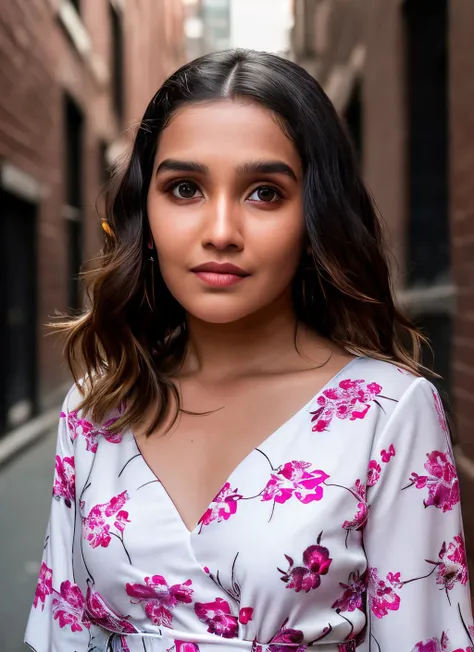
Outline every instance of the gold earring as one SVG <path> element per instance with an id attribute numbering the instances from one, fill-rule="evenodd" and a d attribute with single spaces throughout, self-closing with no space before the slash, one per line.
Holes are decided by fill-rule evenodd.
<path id="1" fill-rule="evenodd" d="M 110 225 L 107 220 L 102 220 L 101 223 L 101 227 L 103 230 L 109 237 L 114 238 L 114 233 Z"/>

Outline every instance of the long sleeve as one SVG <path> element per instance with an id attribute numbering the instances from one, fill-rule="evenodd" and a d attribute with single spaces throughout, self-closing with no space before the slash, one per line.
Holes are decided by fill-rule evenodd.
<path id="1" fill-rule="evenodd" d="M 368 522 L 364 534 L 364 544 L 368 562 L 368 602 L 367 607 L 369 623 L 365 648 L 371 652 L 472 652 L 474 636 L 467 565 L 460 505 L 459 487 L 448 430 L 439 397 L 433 386 L 424 379 L 416 379 L 405 392 L 380 436 L 375 437 L 369 466 L 367 499 L 369 506 Z"/>
<path id="2" fill-rule="evenodd" d="M 25 634 L 25 643 L 36 652 L 84 652 L 88 649 L 90 625 L 85 614 L 85 598 L 82 590 L 75 582 L 73 567 L 73 545 L 76 514 L 76 500 L 74 446 L 68 426 L 68 396 L 64 403 L 59 424 L 55 464 L 55 470 L 52 503 L 39 578 Z"/>

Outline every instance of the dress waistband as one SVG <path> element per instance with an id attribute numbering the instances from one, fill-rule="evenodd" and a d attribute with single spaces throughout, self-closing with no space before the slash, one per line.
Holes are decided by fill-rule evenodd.
<path id="1" fill-rule="evenodd" d="M 244 652 L 312 652 L 355 652 L 364 639 L 363 633 L 348 641 L 326 643 L 322 641 L 309 645 L 283 642 L 263 643 L 236 638 L 228 639 L 211 634 L 196 634 L 167 628 L 155 627 L 153 631 L 122 634 L 110 631 L 98 625 L 91 625 L 91 635 L 94 652 L 231 652 L 240 650 Z"/>

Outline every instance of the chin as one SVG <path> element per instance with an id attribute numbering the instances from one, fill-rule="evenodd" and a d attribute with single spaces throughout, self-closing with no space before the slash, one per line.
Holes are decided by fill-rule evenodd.
<path id="1" fill-rule="evenodd" d="M 247 313 L 241 314 L 243 313 L 234 314 L 231 312 L 225 312 L 215 311 L 211 312 L 203 311 L 199 311 L 196 313 L 191 311 L 189 314 L 203 322 L 210 324 L 228 324 L 236 322 L 243 319 L 249 315 Z"/>
<path id="2" fill-rule="evenodd" d="M 251 307 L 243 308 L 242 306 L 230 305 L 226 305 L 209 307 L 193 305 L 189 307 L 185 306 L 186 312 L 194 317 L 194 318 L 206 323 L 213 324 L 229 324 L 244 319 L 255 312 Z"/>

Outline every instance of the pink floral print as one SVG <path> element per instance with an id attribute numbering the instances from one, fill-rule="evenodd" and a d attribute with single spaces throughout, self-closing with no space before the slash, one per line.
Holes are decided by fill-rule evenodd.
<path id="1" fill-rule="evenodd" d="M 206 511 L 201 518 L 198 523 L 201 527 L 206 526 L 215 521 L 220 522 L 227 520 L 237 512 L 237 503 L 242 497 L 236 490 L 232 490 L 229 482 L 227 482 L 216 496 Z"/>
<path id="2" fill-rule="evenodd" d="M 406 488 L 414 485 L 418 489 L 428 488 L 428 496 L 423 502 L 426 507 L 433 506 L 439 509 L 443 512 L 451 511 L 455 505 L 459 503 L 460 497 L 459 480 L 452 456 L 448 449 L 446 452 L 434 451 L 426 455 L 428 459 L 423 466 L 429 475 L 419 475 L 413 472 L 410 478 L 410 483 Z"/>
<path id="3" fill-rule="evenodd" d="M 126 591 L 129 596 L 137 599 L 137 603 L 146 602 L 145 611 L 147 616 L 153 624 L 168 627 L 172 627 L 173 616 L 172 611 L 179 603 L 184 604 L 190 604 L 192 600 L 193 589 L 191 588 L 192 580 L 187 580 L 183 583 L 170 586 L 166 582 L 165 578 L 159 575 L 144 578 L 144 584 L 126 584 Z"/>
<path id="4" fill-rule="evenodd" d="M 447 636 L 445 632 L 443 632 L 441 638 L 442 639 L 434 638 L 422 642 L 418 642 L 413 649 L 412 652 L 444 652 L 447 648 L 449 641 Z M 458 650 L 457 652 L 463 652 Z"/>
<path id="5" fill-rule="evenodd" d="M 42 611 L 44 610 L 45 602 L 47 596 L 52 594 L 53 590 L 52 583 L 52 569 L 48 567 L 43 560 L 40 570 L 39 577 L 35 593 L 33 605 L 36 610 L 39 602 L 43 603 L 42 604 Z"/>
<path id="6" fill-rule="evenodd" d="M 272 638 L 269 643 L 264 645 L 255 641 L 252 646 L 251 652 L 290 652 L 305 652 L 307 646 L 303 644 L 304 638 L 304 633 L 300 630 L 293 629 L 284 627 L 288 621 L 287 618 L 277 633 Z"/>
<path id="7" fill-rule="evenodd" d="M 341 526 L 348 531 L 353 531 L 362 530 L 367 522 L 369 514 L 369 507 L 367 501 L 367 491 L 369 487 L 374 487 L 379 481 L 383 470 L 381 464 L 375 459 L 371 459 L 369 463 L 367 471 L 366 484 L 365 486 L 360 479 L 357 479 L 355 485 L 349 490 L 359 501 L 357 505 L 357 511 L 352 520 L 345 520 Z M 394 445 L 392 443 L 387 450 L 383 449 L 380 454 L 381 463 L 387 465 L 396 453 Z"/>
<path id="8" fill-rule="evenodd" d="M 289 644 L 291 648 L 294 652 L 301 652 L 307 648 L 303 643 L 304 639 L 304 635 L 302 631 L 293 629 L 281 629 L 275 636 L 270 643 L 269 647 L 269 651 L 274 652 L 287 652 Z"/>
<path id="9" fill-rule="evenodd" d="M 398 611 L 400 604 L 400 598 L 395 592 L 392 587 L 387 584 L 384 580 L 378 577 L 378 570 L 375 568 L 370 568 L 368 573 L 369 581 L 369 605 L 372 612 L 379 620 L 387 615 L 390 611 Z M 396 576 L 391 574 L 387 578 L 388 582 Z"/>
<path id="10" fill-rule="evenodd" d="M 240 609 L 239 614 L 239 622 L 244 625 L 248 624 L 248 622 L 252 620 L 253 616 L 253 608 L 249 607 L 245 607 Z"/>
<path id="11" fill-rule="evenodd" d="M 371 460 L 369 463 L 367 475 L 367 486 L 370 487 L 375 486 L 379 479 L 380 479 L 381 467 L 376 460 Z"/>
<path id="12" fill-rule="evenodd" d="M 447 546 L 444 541 L 439 554 L 440 562 L 437 569 L 436 583 L 442 585 L 446 591 L 452 590 L 457 582 L 466 586 L 468 579 L 468 573 L 465 546 L 464 540 L 462 534 L 458 534 Z"/>
<path id="13" fill-rule="evenodd" d="M 89 583 L 86 595 L 86 612 L 91 623 L 98 625 L 115 633 L 124 634 L 136 633 L 138 631 L 127 619 L 116 614 L 107 604 L 100 594 L 94 591 Z"/>
<path id="14" fill-rule="evenodd" d="M 432 388 L 432 392 L 436 411 L 438 415 L 439 423 L 442 429 L 448 436 L 449 432 L 444 409 L 438 393 Z"/>
<path id="15" fill-rule="evenodd" d="M 384 449 L 381 452 L 381 459 L 383 463 L 388 463 L 392 457 L 394 457 L 396 453 L 395 448 L 393 444 L 392 443 L 389 447 L 388 451 Z"/>
<path id="16" fill-rule="evenodd" d="M 194 608 L 197 617 L 208 626 L 208 632 L 226 638 L 235 638 L 238 633 L 238 621 L 236 617 L 232 615 L 228 602 L 218 597 L 214 602 L 206 603 L 196 603 Z"/>
<path id="17" fill-rule="evenodd" d="M 122 509 L 129 498 L 127 491 L 125 491 L 120 494 L 111 498 L 109 502 L 104 504 L 94 506 L 90 511 L 87 517 L 82 517 L 82 526 L 83 538 L 88 541 L 92 548 L 103 547 L 108 547 L 111 540 L 111 535 L 114 534 L 120 538 L 116 533 L 110 532 L 112 526 L 121 534 L 123 534 L 126 524 L 130 522 L 128 519 L 129 513 Z M 81 510 L 85 504 L 81 501 Z"/>
<path id="18" fill-rule="evenodd" d="M 178 640 L 175 640 L 175 644 L 176 652 L 199 652 L 199 646 L 196 644 L 191 642 L 187 642 Z"/>
<path id="19" fill-rule="evenodd" d="M 268 501 L 272 500 L 282 505 L 294 495 L 301 503 L 306 504 L 315 501 L 321 500 L 323 496 L 323 489 L 321 485 L 330 477 L 324 471 L 314 469 L 310 470 L 311 463 L 303 461 L 293 461 L 285 463 L 276 474 L 272 474 L 271 478 L 265 487 L 262 493 L 262 501 Z"/>
<path id="20" fill-rule="evenodd" d="M 357 506 L 357 512 L 354 517 L 351 521 L 344 521 L 342 525 L 343 528 L 349 531 L 354 530 L 354 531 L 361 530 L 365 525 L 367 521 L 368 515 L 368 506 L 366 502 L 359 502 Z"/>
<path id="21" fill-rule="evenodd" d="M 70 509 L 76 498 L 75 485 L 75 470 L 74 457 L 66 457 L 62 458 L 58 455 L 56 455 L 54 484 L 53 489 L 53 497 L 58 500 L 63 498 L 66 506 Z"/>
<path id="22" fill-rule="evenodd" d="M 293 560 L 290 556 L 285 555 L 290 567 L 285 571 L 278 569 L 282 575 L 281 580 L 287 584 L 287 589 L 294 589 L 296 593 L 303 591 L 307 593 L 311 590 L 319 587 L 321 583 L 321 576 L 328 573 L 332 560 L 328 549 L 319 545 L 321 538 L 321 534 L 318 538 L 318 545 L 309 546 L 303 553 L 303 562 L 304 566 L 295 566 Z"/>
<path id="23" fill-rule="evenodd" d="M 342 612 L 353 612 L 357 609 L 364 611 L 364 599 L 367 588 L 367 574 L 360 575 L 358 571 L 355 571 L 350 573 L 348 584 L 340 583 L 340 587 L 344 589 L 343 595 L 332 604 L 332 608 Z"/>
<path id="24" fill-rule="evenodd" d="M 67 413 L 61 412 L 61 417 L 66 419 L 72 441 L 76 440 L 78 436 L 84 436 L 86 443 L 86 450 L 96 454 L 100 437 L 104 438 L 110 443 L 117 444 L 122 441 L 122 434 L 112 434 L 107 429 L 116 421 L 118 417 L 111 418 L 104 423 L 102 427 L 97 427 L 89 421 L 79 416 L 78 410 Z"/>
<path id="25" fill-rule="evenodd" d="M 382 470 L 382 466 L 377 460 L 373 459 L 369 463 L 367 473 L 367 487 L 372 487 L 376 485 L 379 481 L 381 476 Z M 395 447 L 392 443 L 388 449 L 388 451 L 384 449 L 381 451 L 380 456 L 381 463 L 385 465 L 389 463 L 392 457 L 396 455 Z"/>
<path id="26" fill-rule="evenodd" d="M 115 636 L 115 634 L 109 642 L 110 646 L 110 652 L 130 652 L 130 649 L 127 643 L 126 639 L 126 635 Z"/>
<path id="27" fill-rule="evenodd" d="M 363 528 L 367 521 L 369 508 L 366 499 L 366 486 L 358 479 L 350 492 L 359 500 L 357 507 L 357 512 L 351 521 L 345 520 L 341 527 L 347 530 L 359 530 Z"/>
<path id="28" fill-rule="evenodd" d="M 84 629 L 90 629 L 90 624 L 85 611 L 85 601 L 81 588 L 68 580 L 61 583 L 60 589 L 60 593 L 55 592 L 55 596 L 52 603 L 52 611 L 54 619 L 58 620 L 60 628 L 70 627 L 72 632 L 79 632 Z"/>
<path id="29" fill-rule="evenodd" d="M 337 387 L 326 389 L 322 393 L 317 399 L 318 409 L 311 413 L 313 425 L 312 430 L 316 432 L 323 432 L 327 430 L 333 418 L 355 420 L 364 418 L 369 410 L 371 405 L 381 393 L 382 387 L 378 384 L 374 382 L 366 384 L 364 380 L 351 380 L 347 379 L 340 382 Z"/>

